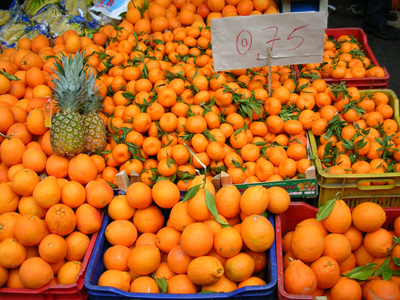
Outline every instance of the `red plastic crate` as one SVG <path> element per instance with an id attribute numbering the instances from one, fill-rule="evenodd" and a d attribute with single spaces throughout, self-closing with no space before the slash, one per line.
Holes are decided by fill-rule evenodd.
<path id="1" fill-rule="evenodd" d="M 98 232 L 92 234 L 89 245 L 83 260 L 81 269 L 76 282 L 72 284 L 64 285 L 59 284 L 46 286 L 40 289 L 22 289 L 4 288 L 0 288 L 0 299 L 56 299 L 65 300 L 88 299 L 88 293 L 84 285 L 84 279 L 86 272 L 87 266 L 93 250 L 96 240 L 97 240 Z M 104 214 L 102 213 L 102 219 Z"/>
<path id="2" fill-rule="evenodd" d="M 389 74 L 386 68 L 382 67 L 384 71 L 384 77 L 376 78 L 378 77 L 352 78 L 346 78 L 341 79 L 325 78 L 323 79 L 329 84 L 338 84 L 342 81 L 346 81 L 346 86 L 354 86 L 360 89 L 379 88 L 387 88 L 389 80 Z M 325 32 L 328 36 L 336 39 L 342 35 L 347 35 L 352 36 L 362 45 L 362 49 L 373 65 L 380 66 L 372 51 L 367 42 L 367 37 L 363 29 L 359 28 L 336 28 L 334 29 L 326 29 Z M 294 66 L 297 78 L 300 78 L 300 71 L 297 65 Z"/>
<path id="3" fill-rule="evenodd" d="M 294 230 L 298 223 L 308 218 L 315 218 L 318 211 L 318 208 L 309 205 L 303 202 L 291 202 L 291 203 L 287 211 L 275 217 L 276 242 L 278 281 L 278 298 L 281 300 L 287 300 L 302 299 L 313 300 L 315 297 L 308 295 L 296 295 L 287 293 L 284 289 L 283 270 L 282 237 L 288 232 Z M 391 208 L 384 208 L 386 215 L 386 221 L 383 227 L 388 230 L 392 230 L 395 219 L 400 216 L 400 208 L 389 207 Z"/>

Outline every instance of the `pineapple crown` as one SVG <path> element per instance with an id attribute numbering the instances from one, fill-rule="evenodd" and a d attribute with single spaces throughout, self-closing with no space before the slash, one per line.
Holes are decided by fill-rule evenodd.
<path id="1" fill-rule="evenodd" d="M 84 52 L 81 53 L 77 52 L 74 56 L 70 55 L 61 54 L 60 60 L 55 63 L 54 76 L 52 76 L 52 83 L 54 84 L 53 91 L 53 96 L 59 109 L 64 112 L 78 112 L 87 96 L 87 90 L 83 86 L 85 81 L 86 75 L 84 60 Z"/>
<path id="2" fill-rule="evenodd" d="M 93 69 L 90 69 L 87 77 L 83 84 L 83 89 L 86 90 L 87 95 L 86 96 L 86 100 L 82 108 L 82 113 L 86 114 L 87 113 L 95 113 L 101 109 L 102 105 L 102 98 L 100 95 L 100 91 L 99 87 L 95 85 L 96 77 Z"/>

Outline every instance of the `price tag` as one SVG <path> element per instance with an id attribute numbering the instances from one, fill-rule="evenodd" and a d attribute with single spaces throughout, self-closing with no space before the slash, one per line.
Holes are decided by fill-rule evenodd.
<path id="1" fill-rule="evenodd" d="M 48 96 L 47 95 L 44 99 L 44 105 L 45 123 L 45 127 L 51 128 L 51 124 L 52 108 L 52 101 L 50 97 Z"/>
<path id="2" fill-rule="evenodd" d="M 324 47 L 324 39 L 326 15 L 324 12 L 303 12 L 299 13 L 288 13 L 261 15 L 221 18 L 211 20 L 212 47 L 215 71 L 260 67 L 268 65 L 268 58 L 267 49 L 271 47 L 271 65 L 275 66 L 280 65 L 286 65 L 312 63 L 322 62 L 322 58 Z"/>

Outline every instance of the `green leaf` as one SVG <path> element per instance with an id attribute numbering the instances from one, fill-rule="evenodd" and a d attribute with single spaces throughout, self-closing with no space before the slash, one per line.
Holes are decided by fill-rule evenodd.
<path id="1" fill-rule="evenodd" d="M 322 205 L 318 210 L 316 217 L 317 221 L 321 221 L 325 219 L 329 216 L 333 209 L 335 204 L 336 199 L 331 199 Z"/>
<path id="2" fill-rule="evenodd" d="M 21 80 L 19 78 L 4 71 L 1 71 L 0 69 L 0 74 L 1 74 L 7 78 L 7 79 L 17 81 Z"/>
<path id="3" fill-rule="evenodd" d="M 394 257 L 393 256 L 394 264 L 395 266 L 399 266 L 400 268 L 400 258 Z"/>
<path id="4" fill-rule="evenodd" d="M 194 186 L 188 190 L 184 197 L 182 201 L 185 202 L 190 199 L 194 197 L 197 193 L 199 191 L 200 185 L 195 185 L 197 186 Z"/>
<path id="5" fill-rule="evenodd" d="M 197 293 L 199 294 L 203 294 L 214 293 L 216 292 L 209 290 L 205 290 L 207 291 L 201 291 Z"/>
<path id="6" fill-rule="evenodd" d="M 268 213 L 269 212 L 265 211 L 260 215 L 266 218 L 268 218 Z"/>
<path id="7" fill-rule="evenodd" d="M 218 211 L 216 207 L 215 200 L 214 196 L 206 189 L 204 189 L 205 193 L 205 197 L 206 205 L 209 210 L 213 216 L 216 221 L 224 227 L 230 227 L 229 223 L 227 223 L 220 219 L 218 215 Z"/>
<path id="8" fill-rule="evenodd" d="M 392 270 L 392 276 L 400 276 L 400 270 Z"/>
<path id="9" fill-rule="evenodd" d="M 384 260 L 384 261 L 376 270 L 373 275 L 376 276 L 381 276 L 382 274 L 382 278 L 386 280 L 390 280 L 390 278 L 388 279 L 383 278 L 384 276 L 389 277 L 391 277 L 391 269 L 390 271 L 389 265 L 391 258 L 392 257 L 388 257 L 388 258 Z M 390 274 L 388 274 L 389 272 Z"/>
<path id="10" fill-rule="evenodd" d="M 158 279 L 156 275 L 154 273 L 154 277 L 158 286 L 160 289 L 161 293 L 167 293 L 168 284 L 165 278 L 162 278 Z"/>
<path id="11" fill-rule="evenodd" d="M 346 277 L 353 279 L 362 280 L 366 280 L 371 276 L 373 275 L 375 270 L 374 269 L 377 264 L 373 263 L 367 263 L 366 265 L 357 267 L 353 269 L 344 275 Z"/>

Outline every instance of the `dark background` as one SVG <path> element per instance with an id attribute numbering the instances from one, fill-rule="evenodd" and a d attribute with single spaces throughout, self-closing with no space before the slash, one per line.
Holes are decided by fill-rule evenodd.
<path id="1" fill-rule="evenodd" d="M 396 41 L 391 41 L 382 39 L 367 33 L 367 37 L 368 43 L 380 66 L 385 66 L 390 76 L 388 88 L 394 91 L 399 98 L 400 94 L 400 39 Z M 352 5 L 364 6 L 366 1 L 360 0 L 354 0 L 350 1 L 346 0 L 330 0 L 328 4 L 336 7 L 336 12 L 329 12 L 328 23 L 328 28 L 363 27 L 364 19 L 364 15 L 357 15 L 353 13 L 350 7 Z"/>

